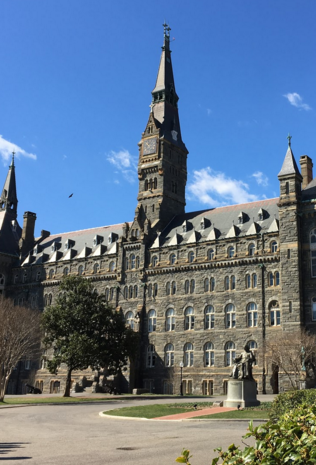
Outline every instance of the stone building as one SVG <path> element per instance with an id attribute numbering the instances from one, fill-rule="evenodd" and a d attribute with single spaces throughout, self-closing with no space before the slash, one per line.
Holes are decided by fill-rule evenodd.
<path id="1" fill-rule="evenodd" d="M 17 223 L 17 201 L 13 160 L 1 195 L 0 228 L 0 288 L 18 304 L 27 303 L 44 308 L 54 302 L 58 294 L 60 280 L 65 274 L 81 275 L 92 281 L 97 291 L 103 294 L 113 306 L 121 311 L 128 324 L 141 334 L 139 359 L 128 369 L 121 390 L 129 391 L 134 387 L 144 388 L 157 393 L 179 393 L 182 378 L 184 393 L 208 394 L 225 392 L 233 358 L 248 342 L 257 355 L 257 364 L 253 369 L 259 392 L 277 392 L 288 388 L 287 379 L 277 367 L 269 365 L 265 351 L 267 341 L 274 340 L 281 334 L 305 327 L 314 332 L 316 328 L 316 222 L 315 218 L 316 182 L 312 173 L 313 162 L 306 154 L 300 158 L 301 174 L 296 163 L 289 138 L 287 151 L 279 173 L 280 197 L 244 204 L 185 213 L 185 189 L 187 177 L 187 150 L 181 135 L 176 91 L 171 60 L 169 28 L 165 26 L 164 42 L 148 121 L 140 141 L 138 170 L 139 188 L 134 220 L 116 225 L 52 235 L 43 230 L 40 238 L 34 239 L 35 213 L 25 212 L 22 230 Z M 21 391 L 21 383 L 26 379 L 25 366 L 29 369 L 29 380 L 48 392 L 56 391 L 65 384 L 63 369 L 55 377 L 45 369 L 46 353 L 40 361 L 26 362 L 18 381 L 16 373 L 12 383 L 12 390 Z M 74 373 L 74 381 L 92 377 L 91 373 Z"/>

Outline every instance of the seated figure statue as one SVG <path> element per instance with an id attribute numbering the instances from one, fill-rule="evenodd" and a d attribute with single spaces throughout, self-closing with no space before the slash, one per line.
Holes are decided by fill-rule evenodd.
<path id="1" fill-rule="evenodd" d="M 248 344 L 246 344 L 242 353 L 234 359 L 234 363 L 231 375 L 230 376 L 235 379 L 246 379 L 253 380 L 252 371 L 252 366 L 255 362 L 255 357 L 253 353 L 249 348 Z"/>

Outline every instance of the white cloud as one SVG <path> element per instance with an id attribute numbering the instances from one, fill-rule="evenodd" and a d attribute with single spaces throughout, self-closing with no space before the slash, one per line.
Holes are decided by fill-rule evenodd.
<path id="1" fill-rule="evenodd" d="M 120 171 L 128 182 L 132 183 L 136 181 L 136 176 L 135 176 L 137 168 L 136 161 L 132 155 L 130 154 L 128 150 L 123 150 L 116 152 L 111 150 L 107 155 L 107 160 Z"/>
<path id="2" fill-rule="evenodd" d="M 197 199 L 201 201 L 203 204 L 207 204 L 214 207 L 229 204 L 247 203 L 258 200 L 257 196 L 249 193 L 249 186 L 242 181 L 229 178 L 223 173 L 214 171 L 209 167 L 194 171 L 193 178 L 193 182 L 188 187 L 189 192 Z"/>
<path id="3" fill-rule="evenodd" d="M 263 173 L 259 171 L 258 171 L 254 173 L 253 172 L 252 177 L 254 177 L 258 185 L 260 185 L 264 187 L 268 186 L 268 177 Z"/>
<path id="4" fill-rule="evenodd" d="M 290 104 L 298 108 L 300 108 L 306 110 L 306 111 L 311 110 L 311 108 L 308 104 L 304 103 L 302 98 L 299 94 L 294 92 L 295 93 L 290 93 L 282 95 L 288 100 Z"/>
<path id="5" fill-rule="evenodd" d="M 5 161 L 6 161 L 10 160 L 12 156 L 12 152 L 15 152 L 15 156 L 19 158 L 21 156 L 22 156 L 36 160 L 37 158 L 36 154 L 29 153 L 24 150 L 15 144 L 10 142 L 6 140 L 0 135 L 0 157 Z"/>

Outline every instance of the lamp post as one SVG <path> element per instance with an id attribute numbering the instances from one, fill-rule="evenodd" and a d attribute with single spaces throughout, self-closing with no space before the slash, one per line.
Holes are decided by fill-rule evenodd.
<path id="1" fill-rule="evenodd" d="M 180 371 L 181 369 L 180 376 L 180 395 L 183 396 L 183 378 L 182 380 L 183 376 L 182 377 L 183 373 L 183 367 L 184 365 L 182 361 L 180 363 Z"/>

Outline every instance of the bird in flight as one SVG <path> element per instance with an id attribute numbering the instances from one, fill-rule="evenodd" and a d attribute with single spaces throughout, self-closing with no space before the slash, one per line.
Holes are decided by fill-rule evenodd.
<path id="1" fill-rule="evenodd" d="M 69 195 L 69 197 L 70 199 L 73 195 L 73 193 Z"/>

